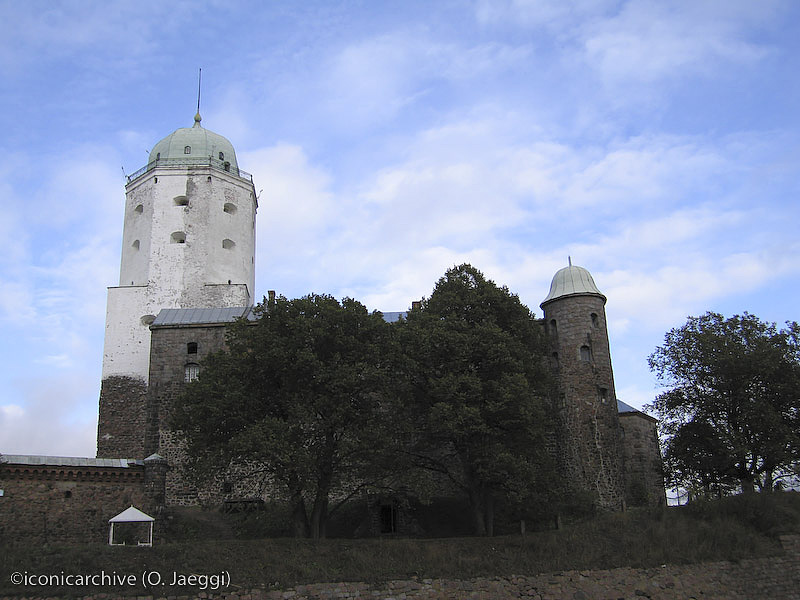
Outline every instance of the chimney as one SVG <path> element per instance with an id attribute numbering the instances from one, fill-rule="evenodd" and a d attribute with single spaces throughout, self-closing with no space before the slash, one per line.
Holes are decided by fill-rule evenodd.
<path id="1" fill-rule="evenodd" d="M 412 301 L 412 310 L 417 310 L 421 309 L 421 301 Z"/>

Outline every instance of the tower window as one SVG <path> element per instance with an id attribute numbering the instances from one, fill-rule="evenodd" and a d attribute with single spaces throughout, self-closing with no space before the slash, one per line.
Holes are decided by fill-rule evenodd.
<path id="1" fill-rule="evenodd" d="M 553 368 L 557 369 L 559 366 L 559 356 L 557 352 L 553 352 L 551 358 L 551 363 Z"/>
<path id="2" fill-rule="evenodd" d="M 232 203 L 226 202 L 223 207 L 223 211 L 230 214 L 235 214 L 237 211 L 237 206 Z"/>
<path id="3" fill-rule="evenodd" d="M 176 196 L 174 199 L 174 204 L 177 206 L 187 206 L 188 204 L 188 199 L 186 196 L 180 195 L 182 196 Z"/>
<path id="4" fill-rule="evenodd" d="M 608 392 L 607 388 L 601 387 L 599 388 L 598 389 L 598 395 L 602 403 L 604 404 L 607 402 L 608 398 Z"/>
<path id="5" fill-rule="evenodd" d="M 147 326 L 151 325 L 154 321 L 156 317 L 155 315 L 145 315 L 141 317 L 140 321 L 142 325 Z"/>
<path id="6" fill-rule="evenodd" d="M 219 160 L 224 160 L 224 154 L 223 152 L 219 152 L 218 155 Z"/>
<path id="7" fill-rule="evenodd" d="M 197 354 L 198 350 L 198 344 L 195 342 L 189 342 L 187 345 L 187 354 Z"/>
<path id="8" fill-rule="evenodd" d="M 132 246 L 135 250 L 139 250 L 140 248 L 140 241 L 138 240 L 134 240 L 134 243 L 133 241 Z"/>
<path id="9" fill-rule="evenodd" d="M 588 345 L 584 345 L 580 347 L 580 357 L 581 361 L 587 362 L 591 362 L 591 350 Z"/>
<path id="10" fill-rule="evenodd" d="M 232 249 L 236 246 L 235 242 L 229 239 L 224 239 L 222 242 L 222 247 L 225 249 Z"/>
<path id="11" fill-rule="evenodd" d="M 592 326 L 596 328 L 598 325 L 598 315 L 595 313 L 591 313 L 590 318 L 591 316 L 591 320 Z"/>
<path id="12" fill-rule="evenodd" d="M 557 331 L 557 324 L 555 319 L 551 319 L 550 322 L 550 331 L 551 335 L 556 336 L 558 332 Z"/>
<path id="13" fill-rule="evenodd" d="M 139 214 L 143 213 L 143 205 L 141 204 L 139 204 L 135 207 L 134 212 Z"/>
<path id="14" fill-rule="evenodd" d="M 191 146 L 187 145 L 184 149 L 184 154 L 191 154 Z"/>
<path id="15" fill-rule="evenodd" d="M 161 152 L 157 153 L 156 157 L 156 161 L 160 160 L 161 156 Z"/>
<path id="16" fill-rule="evenodd" d="M 186 237 L 184 232 L 175 232 L 171 234 L 171 243 L 182 244 L 184 244 L 186 240 Z"/>
<path id="17" fill-rule="evenodd" d="M 187 383 L 198 380 L 199 374 L 199 365 L 195 363 L 189 363 L 185 365 L 185 376 L 184 381 Z"/>

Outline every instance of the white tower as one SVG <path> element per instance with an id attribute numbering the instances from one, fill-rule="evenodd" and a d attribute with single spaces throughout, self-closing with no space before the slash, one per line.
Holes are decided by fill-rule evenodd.
<path id="1" fill-rule="evenodd" d="M 227 139 L 202 127 L 199 112 L 192 127 L 178 129 L 155 145 L 146 166 L 128 177 L 119 286 L 109 288 L 103 363 L 98 442 L 98 456 L 134 456 L 124 451 L 136 451 L 139 443 L 123 442 L 127 435 L 110 424 L 125 421 L 117 412 L 133 408 L 134 396 L 143 399 L 148 380 L 151 324 L 160 310 L 167 308 L 221 308 L 253 305 L 254 287 L 255 222 L 257 201 L 251 175 L 239 169 L 233 146 Z M 139 424 L 130 423 L 132 436 Z"/>

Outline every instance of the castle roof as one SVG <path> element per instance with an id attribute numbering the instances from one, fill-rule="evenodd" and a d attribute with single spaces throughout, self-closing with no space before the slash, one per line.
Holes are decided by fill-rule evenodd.
<path id="1" fill-rule="evenodd" d="M 184 160 L 193 158 L 212 159 L 227 162 L 234 170 L 238 169 L 234 148 L 230 141 L 222 136 L 204 128 L 200 124 L 201 118 L 199 112 L 195 117 L 195 124 L 189 128 L 180 128 L 164 138 L 155 145 L 150 154 L 149 163 L 159 160 Z M 186 152 L 187 146 L 190 150 Z"/>
<path id="2" fill-rule="evenodd" d="M 606 298 L 598 289 L 589 271 L 582 267 L 574 265 L 570 262 L 569 266 L 561 269 L 554 275 L 548 295 L 540 306 L 558 298 L 576 295 L 591 295 L 599 297 L 605 302 Z"/>
<path id="3" fill-rule="evenodd" d="M 165 326 L 231 323 L 241 317 L 246 317 L 251 320 L 255 318 L 252 311 L 252 307 L 215 307 L 207 308 L 161 309 L 151 327 Z"/>
<path id="4" fill-rule="evenodd" d="M 127 468 L 132 465 L 140 465 L 143 463 L 134 459 L 118 458 L 96 458 L 74 457 L 51 456 L 37 455 L 18 455 L 4 454 L 0 456 L 0 462 L 15 465 L 40 466 L 59 466 L 82 467 L 100 467 Z"/>

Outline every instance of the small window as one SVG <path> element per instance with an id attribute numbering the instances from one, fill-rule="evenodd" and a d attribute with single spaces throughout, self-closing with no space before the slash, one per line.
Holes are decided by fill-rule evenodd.
<path id="1" fill-rule="evenodd" d="M 233 485 L 231 481 L 223 481 L 223 483 L 222 490 L 224 494 L 229 494 L 233 492 Z"/>
<path id="2" fill-rule="evenodd" d="M 154 183 L 158 183 L 158 178 L 156 177 L 154 177 Z"/>
<path id="3" fill-rule="evenodd" d="M 230 214 L 235 214 L 237 211 L 237 206 L 232 203 L 226 202 L 223 207 L 223 211 Z"/>
<path id="4" fill-rule="evenodd" d="M 608 399 L 608 390 L 605 388 L 601 387 L 599 388 L 598 389 L 598 395 L 600 399 L 603 404 L 607 403 Z"/>
<path id="5" fill-rule="evenodd" d="M 210 182 L 208 183 L 212 182 L 212 177 L 210 176 L 207 177 L 207 182 Z"/>
<path id="6" fill-rule="evenodd" d="M 143 213 L 143 205 L 141 204 L 139 204 L 135 207 L 134 212 L 139 214 Z"/>
<path id="7" fill-rule="evenodd" d="M 398 513 L 396 505 L 394 503 L 388 504 L 389 503 L 381 505 L 380 512 L 381 534 L 393 534 L 397 532 L 397 527 Z"/>
<path id="8" fill-rule="evenodd" d="M 71 498 L 72 494 L 72 491 L 70 490 L 66 490 L 64 494 L 64 497 L 67 498 Z"/>
<path id="9" fill-rule="evenodd" d="M 222 242 L 222 247 L 225 249 L 232 249 L 236 246 L 235 242 L 229 239 L 224 239 Z"/>
<path id="10" fill-rule="evenodd" d="M 225 161 L 223 166 L 225 171 L 230 171 L 230 162 L 226 161 Z"/>
<path id="11" fill-rule="evenodd" d="M 224 160 L 224 154 L 223 152 L 219 152 L 218 156 L 219 160 Z"/>
<path id="12" fill-rule="evenodd" d="M 145 315 L 141 317 L 140 321 L 142 325 L 147 326 L 151 325 L 154 321 L 156 317 L 154 317 L 156 316 L 151 314 L 149 315 Z"/>
<path id="13" fill-rule="evenodd" d="M 559 356 L 557 352 L 553 352 L 551 358 L 551 364 L 553 368 L 557 369 L 559 366 Z"/>
<path id="14" fill-rule="evenodd" d="M 198 344 L 195 342 L 189 342 L 187 345 L 187 354 L 197 354 L 198 350 Z"/>
<path id="15" fill-rule="evenodd" d="M 178 244 L 184 244 L 186 240 L 186 237 L 184 232 L 175 232 L 171 234 L 171 243 Z"/>
<path id="16" fill-rule="evenodd" d="M 191 146 L 187 145 L 184 149 L 184 154 L 191 154 Z"/>
<path id="17" fill-rule="evenodd" d="M 557 323 L 555 319 L 551 319 L 550 324 L 550 331 L 551 335 L 556 336 L 558 332 L 557 331 Z"/>
<path id="18" fill-rule="evenodd" d="M 157 153 L 156 157 L 156 161 L 160 160 L 161 156 L 161 152 Z"/>
<path id="19" fill-rule="evenodd" d="M 587 362 L 591 362 L 591 350 L 588 345 L 584 345 L 580 347 L 580 357 L 581 361 Z"/>
<path id="20" fill-rule="evenodd" d="M 188 199 L 186 196 L 180 195 L 182 196 L 176 196 L 174 199 L 174 204 L 177 206 L 187 206 L 188 204 Z"/>
<path id="21" fill-rule="evenodd" d="M 195 363 L 190 363 L 185 365 L 185 382 L 189 383 L 197 380 L 199 376 L 199 365 Z"/>
<path id="22" fill-rule="evenodd" d="M 139 250 L 140 248 L 140 241 L 138 240 L 134 240 L 134 243 L 133 241 L 132 246 L 135 250 Z"/>
<path id="23" fill-rule="evenodd" d="M 598 315 L 595 313 L 591 313 L 590 318 L 591 316 L 591 320 L 592 326 L 596 328 L 598 325 Z"/>

